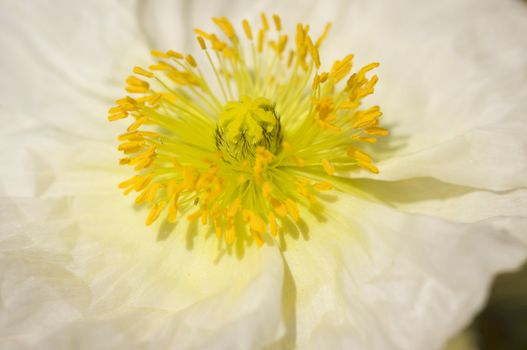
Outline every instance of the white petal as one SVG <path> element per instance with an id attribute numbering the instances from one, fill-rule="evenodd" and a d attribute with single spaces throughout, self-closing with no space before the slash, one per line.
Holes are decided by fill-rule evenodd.
<path id="1" fill-rule="evenodd" d="M 527 169 L 526 142 L 524 120 L 527 109 L 527 88 L 524 83 L 527 64 L 522 58 L 527 55 L 527 44 L 523 38 L 527 35 L 527 6 L 520 2 L 506 1 L 441 1 L 433 4 L 412 0 L 395 2 L 385 1 L 357 2 L 350 7 L 347 31 L 333 31 L 337 42 L 345 40 L 360 61 L 377 60 L 382 64 L 378 72 L 380 80 L 376 94 L 369 98 L 369 103 L 380 105 L 384 112 L 384 123 L 389 126 L 392 136 L 380 145 L 385 151 L 379 155 L 377 145 L 371 152 L 379 158 L 380 178 L 392 180 L 428 176 L 453 183 L 499 190 L 504 190 L 526 185 L 526 179 L 520 175 Z M 335 41 L 330 41 L 327 46 L 334 45 Z"/>
<path id="2" fill-rule="evenodd" d="M 516 122 L 512 123 L 501 123 L 473 129 L 463 134 L 430 147 L 426 147 L 421 150 L 407 154 L 395 155 L 384 161 L 378 163 L 381 173 L 374 178 L 383 180 L 396 180 L 420 177 L 432 177 L 447 182 L 455 184 L 501 191 L 527 186 L 527 180 L 525 176 L 527 169 L 527 130 L 524 122 Z M 366 173 L 365 177 L 372 177 Z"/>
<path id="3" fill-rule="evenodd" d="M 492 218 L 470 225 L 451 222 L 426 216 L 403 214 L 392 209 L 350 196 L 340 196 L 339 200 L 327 206 L 326 224 L 311 220 L 307 222 L 309 241 L 288 239 L 285 256 L 296 286 L 297 344 L 300 348 L 369 349 L 439 349 L 450 336 L 467 323 L 484 301 L 489 283 L 496 272 L 515 267 L 526 258 L 527 249 L 515 235 L 525 235 L 527 219 Z"/>
<path id="4" fill-rule="evenodd" d="M 452 185 L 428 178 L 421 178 L 402 181 L 386 181 L 360 180 L 352 181 L 350 185 L 379 200 L 405 212 L 435 216 L 449 220 L 467 223 L 472 223 L 495 217 L 527 217 L 527 190 L 519 189 L 511 191 L 497 192 L 484 191 L 468 187 Z"/>
<path id="5" fill-rule="evenodd" d="M 116 195 L 37 200 L 33 199 L 2 201 L 2 222 L 0 243 L 2 274 L 1 292 L 3 303 L 0 337 L 2 346 L 21 343 L 25 347 L 55 348 L 67 344 L 79 344 L 80 348 L 128 348 L 146 344 L 152 348 L 213 348 L 215 344 L 234 349 L 244 349 L 271 342 L 280 337 L 282 330 L 281 316 L 282 262 L 277 250 L 272 247 L 261 249 L 246 249 L 244 259 L 219 253 L 215 239 L 207 239 L 192 226 L 187 230 L 184 222 L 172 232 L 169 227 L 147 230 L 143 223 L 143 215 L 130 211 L 128 198 Z"/>
<path id="6" fill-rule="evenodd" d="M 126 1 L 95 1 L 75 3 L 69 1 L 55 0 L 44 2 L 23 2 L 9 1 L 0 3 L 0 43 L 4 51 L 10 53 L 0 56 L 2 108 L 11 113 L 24 113 L 36 121 L 60 129 L 76 130 L 92 137 L 102 130 L 101 126 L 110 102 L 122 93 L 124 79 L 134 64 L 140 64 L 147 53 L 140 30 L 134 16 L 133 3 Z"/>

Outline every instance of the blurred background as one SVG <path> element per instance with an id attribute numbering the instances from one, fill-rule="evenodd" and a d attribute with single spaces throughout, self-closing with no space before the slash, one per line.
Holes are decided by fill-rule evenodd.
<path id="1" fill-rule="evenodd" d="M 494 282 L 487 305 L 476 318 L 470 327 L 452 340 L 445 350 L 527 350 L 527 263 L 520 271 L 499 275 Z"/>

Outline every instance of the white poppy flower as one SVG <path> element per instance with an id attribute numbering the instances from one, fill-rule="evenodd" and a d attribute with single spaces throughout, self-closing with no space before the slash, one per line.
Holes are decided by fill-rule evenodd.
<path id="1" fill-rule="evenodd" d="M 276 3 L 229 1 L 103 1 L 77 2 L 55 0 L 48 2 L 3 1 L 0 5 L 1 91 L 0 218 L 0 348 L 89 349 L 142 348 L 201 349 L 439 349 L 472 318 L 484 301 L 490 283 L 495 273 L 516 267 L 526 258 L 527 158 L 525 114 L 527 110 L 526 67 L 527 8 L 521 2 L 480 0 L 430 2 L 416 1 L 319 1 Z M 321 159 L 318 166 L 333 188 L 322 195 L 322 217 L 299 205 L 300 221 L 283 220 L 276 235 L 261 230 L 252 207 L 246 230 L 261 236 L 241 246 L 227 238 L 224 225 L 219 240 L 211 227 L 181 218 L 170 224 L 161 215 L 144 226 L 149 210 L 138 208 L 116 187 L 134 172 L 118 165 L 117 137 L 125 124 L 108 124 L 103 115 L 122 94 L 124 78 L 133 66 L 149 67 L 149 50 L 177 50 L 203 56 L 191 30 L 197 27 L 213 31 L 209 18 L 227 16 L 240 32 L 243 18 L 255 23 L 261 11 L 281 14 L 285 33 L 293 35 L 296 22 L 312 24 L 310 33 L 321 33 L 327 21 L 334 25 L 319 53 L 324 66 L 353 52 L 359 68 L 377 60 L 382 63 L 375 73 L 381 78 L 374 94 L 364 102 L 380 105 L 391 136 L 364 150 L 375 158 L 379 173 L 336 166 Z M 270 134 L 276 125 L 261 104 L 239 99 L 260 123 L 265 119 Z M 223 125 L 231 140 L 239 138 L 226 113 Z M 252 145 L 260 143 L 260 129 L 250 132 Z M 229 113 L 240 106 L 230 104 Z"/>

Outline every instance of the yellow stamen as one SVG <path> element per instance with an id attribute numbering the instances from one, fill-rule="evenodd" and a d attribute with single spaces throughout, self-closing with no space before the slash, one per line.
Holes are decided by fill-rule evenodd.
<path id="1" fill-rule="evenodd" d="M 278 15 L 274 14 L 273 16 L 273 20 L 275 25 L 275 27 L 277 31 L 281 31 L 282 28 L 281 21 L 280 17 Z"/>
<path id="2" fill-rule="evenodd" d="M 204 40 L 201 36 L 198 36 L 197 39 L 200 46 L 202 50 L 206 50 L 206 44 Z"/>
<path id="3" fill-rule="evenodd" d="M 185 58 L 184 57 L 184 55 L 178 52 L 171 50 L 167 51 L 167 53 L 169 57 L 177 60 Z"/>
<path id="4" fill-rule="evenodd" d="M 323 32 L 320 36 L 316 41 L 315 46 L 318 49 L 326 38 L 332 26 L 332 24 L 331 23 L 327 23 Z"/>
<path id="5" fill-rule="evenodd" d="M 333 185 L 330 183 L 324 182 L 321 182 L 317 183 L 313 186 L 318 190 L 323 191 L 327 191 L 333 189 Z"/>
<path id="6" fill-rule="evenodd" d="M 382 136 L 387 136 L 389 133 L 387 129 L 378 127 L 369 127 L 365 129 L 364 132 L 369 135 Z"/>
<path id="7" fill-rule="evenodd" d="M 265 31 L 269 30 L 269 23 L 267 19 L 267 15 L 266 17 L 265 13 L 261 13 L 261 19 L 264 32 Z"/>
<path id="8" fill-rule="evenodd" d="M 206 64 L 199 66 L 194 56 L 174 51 L 151 51 L 154 61 L 147 69 L 137 66 L 126 80 L 126 89 L 131 95 L 118 100 L 108 111 L 108 120 L 113 121 L 131 117 L 126 133 L 119 134 L 117 148 L 126 155 L 118 163 L 132 168 L 136 175 L 118 184 L 125 194 L 135 192 L 135 204 L 150 207 L 145 224 L 150 225 L 163 216 L 170 223 L 183 219 L 213 227 L 216 239 L 228 245 L 238 242 L 260 246 L 273 240 L 279 245 L 288 229 L 287 221 L 301 222 L 301 216 L 310 215 L 307 209 L 324 211 L 322 191 L 343 191 L 334 177 L 338 170 L 363 169 L 373 173 L 379 172 L 371 157 L 359 148 L 362 143 L 373 143 L 390 133 L 380 123 L 382 112 L 378 106 L 363 107 L 364 98 L 374 92 L 378 77 L 370 73 L 379 63 L 368 64 L 352 73 L 353 54 L 335 61 L 328 72 L 320 71 L 322 64 L 320 47 L 327 38 L 331 23 L 317 36 L 311 36 L 309 25 L 297 24 L 294 40 L 289 40 L 279 15 L 272 15 L 273 29 L 266 15 L 260 14 L 261 24 L 253 27 L 246 19 L 241 22 L 242 37 L 227 17 L 213 18 L 218 31 L 212 34 L 195 28 L 197 44 Z M 205 78 L 211 75 L 216 79 L 212 82 Z"/>
<path id="9" fill-rule="evenodd" d="M 270 227 L 270 231 L 273 236 L 276 236 L 278 232 L 278 229 L 275 216 L 274 216 L 273 212 L 269 212 L 268 215 L 268 219 Z"/>
<path id="10" fill-rule="evenodd" d="M 154 74 L 140 67 L 136 66 L 135 68 L 134 66 L 133 72 L 140 75 L 144 76 L 148 78 L 150 78 L 154 77 Z"/>
<path id="11" fill-rule="evenodd" d="M 323 168 L 326 173 L 331 176 L 333 175 L 335 171 L 335 167 L 326 159 L 323 159 L 322 162 Z"/>
<path id="12" fill-rule="evenodd" d="M 146 224 L 147 226 L 150 225 L 155 221 L 156 221 L 159 216 L 161 212 L 164 208 L 166 204 L 167 203 L 163 201 L 153 205 L 148 216 L 146 220 Z"/>
<path id="13" fill-rule="evenodd" d="M 124 111 L 120 112 L 111 114 L 108 115 L 108 120 L 110 121 L 114 121 L 125 118 L 128 116 L 128 113 Z"/>
<path id="14" fill-rule="evenodd" d="M 252 31 L 250 25 L 248 21 L 244 19 L 242 22 L 243 28 L 246 35 L 248 39 L 252 41 L 253 39 Z"/>
<path id="15" fill-rule="evenodd" d="M 151 54 L 153 57 L 162 58 L 169 58 L 170 56 L 166 53 L 156 50 L 151 50 Z"/>
<path id="16" fill-rule="evenodd" d="M 197 63 L 192 55 L 188 54 L 185 58 L 188 63 L 193 67 L 197 67 Z"/>

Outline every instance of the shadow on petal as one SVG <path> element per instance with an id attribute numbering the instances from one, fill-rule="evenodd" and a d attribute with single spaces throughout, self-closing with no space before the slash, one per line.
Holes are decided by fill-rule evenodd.
<path id="1" fill-rule="evenodd" d="M 432 178 L 415 178 L 401 181 L 383 181 L 364 179 L 350 180 L 348 184 L 385 203 L 393 205 L 400 203 L 404 203 L 419 202 L 429 200 L 440 200 L 458 197 L 477 190 L 473 188 L 446 183 Z"/>
<path id="2" fill-rule="evenodd" d="M 165 219 L 161 225 L 160 225 L 156 239 L 158 241 L 164 241 L 169 238 L 169 236 L 173 233 L 176 228 L 178 224 L 178 220 L 172 223 L 170 223 L 166 220 Z"/>

